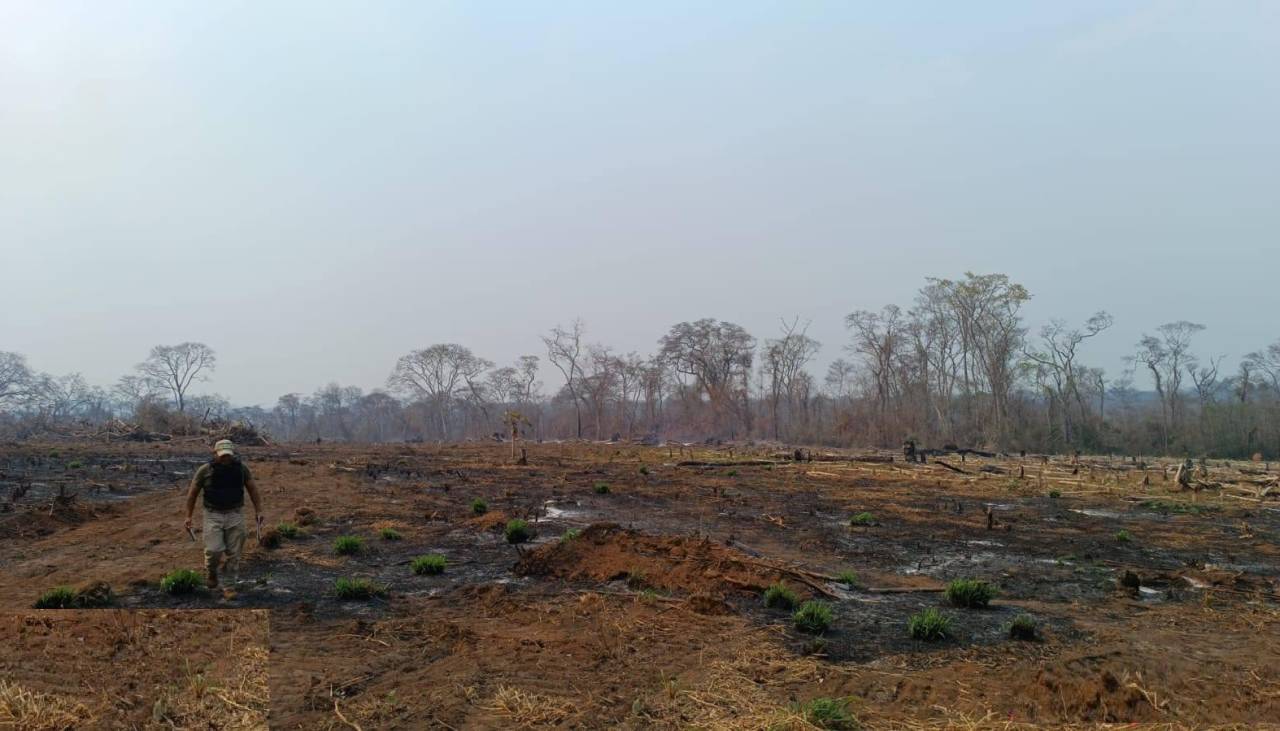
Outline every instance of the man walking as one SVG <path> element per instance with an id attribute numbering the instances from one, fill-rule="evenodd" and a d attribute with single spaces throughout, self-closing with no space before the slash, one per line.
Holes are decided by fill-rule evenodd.
<path id="1" fill-rule="evenodd" d="M 203 538 L 208 587 L 215 588 L 219 585 L 219 564 L 225 553 L 225 573 L 230 576 L 231 590 L 239 580 L 239 563 L 246 535 L 244 515 L 244 495 L 247 491 L 254 505 L 255 517 L 259 519 L 263 515 L 262 506 L 257 487 L 247 466 L 236 456 L 234 444 L 229 440 L 220 440 L 214 446 L 214 456 L 211 461 L 200 466 L 193 477 L 187 497 L 185 527 L 189 532 L 192 527 L 192 518 L 197 497 L 203 494 Z"/>

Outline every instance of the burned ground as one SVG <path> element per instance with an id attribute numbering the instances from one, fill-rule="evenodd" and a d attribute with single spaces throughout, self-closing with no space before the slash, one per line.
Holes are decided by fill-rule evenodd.
<path id="1" fill-rule="evenodd" d="M 182 663 L 150 662 L 146 675 L 111 672 L 125 655 L 203 658 L 201 638 L 235 636 L 239 647 L 264 647 L 265 691 L 238 685 L 249 660 L 225 652 L 198 674 L 235 704 L 200 692 L 198 708 L 226 713 L 221 727 L 262 727 L 265 712 L 272 728 L 807 728 L 797 705 L 817 697 L 843 697 L 867 727 L 1066 725 L 1129 722 L 1192 726 L 1257 726 L 1280 718 L 1280 503 L 1238 479 L 1246 470 L 1267 482 L 1271 473 L 1262 465 L 1209 465 L 1214 489 L 1183 493 L 1157 464 L 975 457 L 936 464 L 783 461 L 768 452 L 577 444 L 529 445 L 530 465 L 514 465 L 502 446 L 291 446 L 248 449 L 273 524 L 293 521 L 300 532 L 273 549 L 250 546 L 244 571 L 249 587 L 230 599 L 204 590 L 179 598 L 160 591 L 159 579 L 173 568 L 200 568 L 200 550 L 181 528 L 182 493 L 201 445 L 198 444 L 6 446 L 0 459 L 0 603 L 5 611 L 0 676 L 11 694 L 123 726 L 206 727 L 177 711 L 163 722 L 148 715 L 192 682 Z M 774 582 L 832 606 L 835 622 L 820 638 L 796 631 L 786 610 L 765 608 L 760 593 Z M 31 610 L 42 591 L 91 582 L 110 584 L 116 610 Z M 986 610 L 948 607 L 940 589 L 957 577 L 985 580 L 1000 592 Z M 905 629 L 909 616 L 934 606 L 952 619 L 951 637 L 935 644 L 912 640 Z M 385 597 L 350 602 L 334 595 L 340 577 L 366 578 L 388 589 Z M 1037 619 L 1037 641 L 1010 640 L 1007 625 L 1024 612 Z M 417 575 L 409 564 L 426 553 L 446 557 L 444 573 Z M 512 545 L 502 531 L 511 518 L 529 522 L 533 540 Z M 362 552 L 337 556 L 333 541 L 344 534 L 363 538 Z M 848 570 L 858 575 L 852 587 L 836 578 Z M 677 466 L 680 461 L 754 463 Z M 401 540 L 381 539 L 382 528 L 394 528 Z"/>

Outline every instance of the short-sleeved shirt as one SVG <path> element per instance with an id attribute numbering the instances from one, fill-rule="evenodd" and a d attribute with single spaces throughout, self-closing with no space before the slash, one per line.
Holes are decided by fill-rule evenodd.
<path id="1" fill-rule="evenodd" d="M 215 465 L 212 461 L 201 465 L 197 470 L 193 478 L 192 485 L 198 488 L 203 497 L 203 505 L 207 510 L 226 511 L 237 510 L 243 507 L 244 499 L 244 487 L 252 478 L 250 470 L 243 462 L 237 460 L 225 469 L 232 470 L 237 466 L 240 471 L 238 486 L 233 479 L 215 483 Z"/>

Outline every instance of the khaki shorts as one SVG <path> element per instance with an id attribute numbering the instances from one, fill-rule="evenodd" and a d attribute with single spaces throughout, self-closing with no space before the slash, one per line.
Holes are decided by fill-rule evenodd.
<path id="1" fill-rule="evenodd" d="M 202 534 L 207 571 L 215 578 L 219 573 L 219 559 L 226 554 L 225 571 L 234 581 L 239 579 L 239 563 L 245 540 L 245 518 L 243 509 L 222 512 L 205 509 L 203 515 Z"/>

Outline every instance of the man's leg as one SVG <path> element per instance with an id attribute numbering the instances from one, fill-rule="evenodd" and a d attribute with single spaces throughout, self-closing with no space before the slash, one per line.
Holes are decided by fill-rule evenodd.
<path id="1" fill-rule="evenodd" d="M 218 586 L 219 563 L 222 555 L 226 549 L 221 521 L 218 520 L 217 514 L 205 509 L 203 516 L 202 535 L 204 546 L 204 552 L 207 577 L 207 585 L 211 588 Z"/>
<path id="2" fill-rule="evenodd" d="M 223 533 L 226 553 L 225 572 L 229 577 L 233 586 L 240 581 L 240 560 L 246 536 L 244 516 L 243 511 L 235 513 L 228 513 Z"/>

